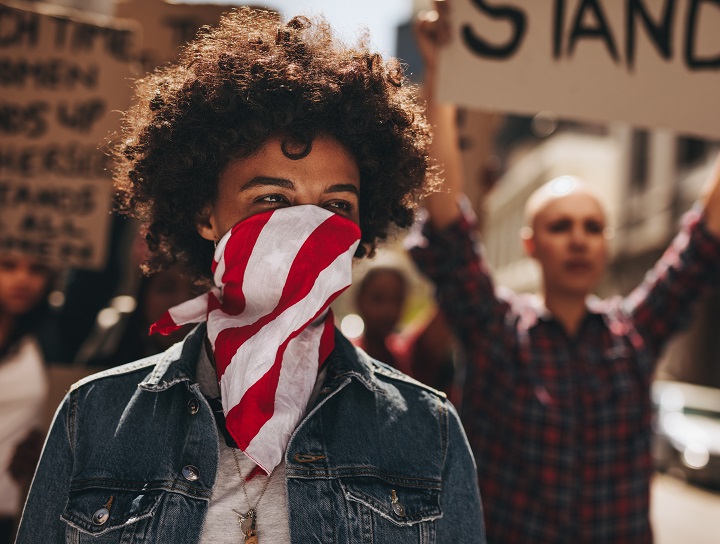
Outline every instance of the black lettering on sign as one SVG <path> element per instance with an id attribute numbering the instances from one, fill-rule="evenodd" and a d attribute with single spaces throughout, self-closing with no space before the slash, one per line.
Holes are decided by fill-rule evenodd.
<path id="1" fill-rule="evenodd" d="M 626 27 L 626 63 L 631 70 L 634 66 L 636 45 L 635 36 L 635 31 L 638 20 L 642 21 L 643 25 L 658 53 L 666 60 L 670 59 L 672 55 L 672 32 L 675 9 L 675 0 L 666 1 L 660 24 L 655 24 L 648 13 L 642 0 L 627 0 Z"/>
<path id="2" fill-rule="evenodd" d="M 24 59 L 0 58 L 0 86 L 22 88 L 31 86 L 35 89 L 48 90 L 73 90 L 79 87 L 87 89 L 93 89 L 97 87 L 99 79 L 99 69 L 98 65 L 82 66 L 63 59 L 53 59 L 30 61 Z"/>
<path id="3" fill-rule="evenodd" d="M 25 236 L 31 236 L 40 235 L 47 239 L 54 239 L 59 237 L 73 239 L 85 239 L 85 232 L 74 224 L 71 218 L 64 218 L 58 217 L 52 214 L 42 213 L 29 213 L 20 220 L 18 225 L 20 233 Z"/>
<path id="4" fill-rule="evenodd" d="M 553 59 L 559 59 L 561 55 L 563 43 L 562 41 L 565 5 L 564 0 L 556 0 L 555 4 L 553 22 Z"/>
<path id="5" fill-rule="evenodd" d="M 698 52 L 702 32 L 717 32 L 717 28 L 711 28 L 707 23 L 704 27 L 700 26 L 702 9 L 720 8 L 720 0 L 685 0 L 681 3 L 674 0 L 624 0 L 624 49 L 626 65 L 629 70 L 635 69 L 639 29 L 642 28 L 660 57 L 668 62 L 672 60 L 678 47 L 674 42 L 675 37 L 683 40 L 683 60 L 687 68 L 692 71 L 708 70 L 713 71 L 720 69 L 720 51 Z M 577 8 L 569 34 L 569 42 L 565 50 L 564 32 L 566 0 L 555 0 L 553 17 L 552 40 L 553 57 L 557 60 L 564 55 L 571 56 L 580 39 L 600 39 L 615 62 L 620 62 L 612 31 L 604 12 L 601 0 L 577 0 Z M 679 6 L 685 6 L 685 12 L 678 15 Z M 677 28 L 677 24 L 684 24 L 683 28 Z M 650 11 L 647 6 L 658 8 Z M 606 6 L 612 3 L 608 0 Z"/>
<path id="6" fill-rule="evenodd" d="M 54 186 L 39 186 L 35 183 L 12 184 L 7 181 L 0 184 L 4 188 L 0 193 L 2 197 L 1 205 L 6 208 L 29 207 L 35 213 L 39 210 L 52 212 L 56 215 L 74 217 L 79 217 L 88 215 L 95 211 L 96 207 L 95 191 L 92 186 L 82 186 L 75 188 L 62 185 Z"/>
<path id="7" fill-rule="evenodd" d="M 476 8 L 494 19 L 505 20 L 511 24 L 513 33 L 509 41 L 502 45 L 493 45 L 475 32 L 469 24 L 463 25 L 461 29 L 463 40 L 472 52 L 480 56 L 493 59 L 505 59 L 511 57 L 521 45 L 527 28 L 527 18 L 525 13 L 521 10 L 505 6 L 488 6 L 484 0 L 471 0 Z"/>
<path id="8" fill-rule="evenodd" d="M 49 257 L 52 255 L 53 245 L 49 240 L 38 240 L 26 238 L 14 235 L 7 235 L 0 237 L 0 251 L 18 251 L 40 257 Z"/>
<path id="9" fill-rule="evenodd" d="M 89 243 L 83 244 L 75 244 L 67 242 L 60 245 L 59 250 L 59 256 L 63 261 L 68 260 L 84 262 L 88 262 L 92 260 L 94 253 L 93 247 Z"/>
<path id="10" fill-rule="evenodd" d="M 34 47 L 38 44 L 39 32 L 40 16 L 35 13 L 14 9 L 9 7 L 0 5 L 0 48 L 21 46 L 28 47 Z"/>
<path id="11" fill-rule="evenodd" d="M 64 126 L 72 130 L 83 133 L 90 132 L 95 122 L 101 119 L 106 108 L 103 100 L 96 98 L 84 102 L 69 104 L 63 100 L 56 105 L 56 114 L 59 125 Z"/>
<path id="12" fill-rule="evenodd" d="M 77 179 L 84 178 L 94 179 L 101 178 L 109 178 L 111 174 L 112 159 L 94 144 L 80 145 L 76 143 L 67 144 L 51 144 L 47 146 L 26 146 L 17 148 L 10 146 L 0 146 L 0 172 L 9 173 L 22 178 L 39 177 L 50 174 Z"/>
<path id="13" fill-rule="evenodd" d="M 703 3 L 710 3 L 720 8 L 720 0 L 690 0 L 690 4 L 688 10 L 686 18 L 684 57 L 686 66 L 691 70 L 717 69 L 720 68 L 720 51 L 716 56 L 701 58 L 697 54 L 696 49 L 698 30 L 700 8 Z"/>
<path id="14" fill-rule="evenodd" d="M 601 6 L 598 4 L 598 0 L 582 0 L 575 16 L 569 40 L 569 51 L 572 56 L 577 42 L 581 38 L 601 39 L 607 48 L 610 55 L 617 64 L 620 60 L 610 28 Z M 586 14 L 591 14 L 595 22 L 594 26 L 586 26 L 585 22 Z"/>
<path id="15" fill-rule="evenodd" d="M 85 237 L 85 231 L 77 226 L 72 220 L 72 218 L 67 218 L 62 221 L 60 227 L 60 231 L 63 236 L 70 238 L 81 239 Z"/>
<path id="16" fill-rule="evenodd" d="M 86 52 L 96 50 L 96 48 L 100 48 L 117 59 L 124 61 L 130 60 L 132 49 L 132 35 L 129 30 L 100 27 L 90 24 L 73 22 L 70 40 L 70 47 L 73 51 L 80 52 Z"/>
<path id="17" fill-rule="evenodd" d="M 28 214 L 19 222 L 19 229 L 22 234 L 27 235 L 41 235 L 49 240 L 57 237 L 57 233 L 51 216 L 40 216 L 33 214 Z"/>
<path id="18" fill-rule="evenodd" d="M 53 20 L 55 24 L 55 36 L 54 43 L 56 49 L 65 49 L 65 45 L 67 41 L 67 31 L 68 27 L 71 22 L 70 20 L 65 18 L 59 17 L 54 17 Z"/>
<path id="19" fill-rule="evenodd" d="M 29 138 L 38 138 L 44 135 L 47 131 L 48 123 L 46 118 L 49 110 L 49 104 L 41 101 L 35 101 L 25 104 L 0 103 L 0 135 L 5 134 L 15 136 L 19 136 L 23 135 Z"/>

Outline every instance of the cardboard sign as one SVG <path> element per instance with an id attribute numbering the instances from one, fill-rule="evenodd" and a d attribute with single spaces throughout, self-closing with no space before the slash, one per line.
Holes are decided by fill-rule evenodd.
<path id="1" fill-rule="evenodd" d="M 713 138 L 720 138 L 720 0 L 468 0 L 455 0 L 452 7 L 452 42 L 443 54 L 439 83 L 439 98 L 465 106 L 532 115 L 540 111 L 551 111 L 561 116 L 594 122 L 621 121 L 651 128 L 667 128 L 678 132 Z"/>
<path id="2" fill-rule="evenodd" d="M 135 32 L 133 26 L 112 24 L 108 19 L 80 19 L 55 9 L 36 11 L 3 2 L 0 6 L 0 251 L 17 251 L 45 259 L 52 263 L 90 269 L 100 268 L 104 264 L 109 227 L 112 188 L 110 159 L 100 147 L 120 123 L 120 111 L 128 107 L 131 94 L 131 74 L 128 61 L 134 54 Z"/>
<path id="3" fill-rule="evenodd" d="M 136 20 L 142 24 L 143 32 L 143 44 L 139 59 L 145 73 L 160 65 L 175 59 L 182 46 L 194 38 L 201 27 L 206 25 L 213 26 L 217 24 L 222 14 L 231 10 L 234 6 L 227 4 L 190 4 L 160 0 L 119 0 L 116 5 L 115 12 L 117 16 Z"/>

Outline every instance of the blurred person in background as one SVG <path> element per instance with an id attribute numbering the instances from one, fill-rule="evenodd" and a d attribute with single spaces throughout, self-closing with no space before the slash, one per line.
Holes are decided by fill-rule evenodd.
<path id="1" fill-rule="evenodd" d="M 182 273 L 178 265 L 142 275 L 138 279 L 136 292 L 133 297 L 134 305 L 129 313 L 118 311 L 117 306 L 123 307 L 128 296 L 122 296 L 112 299 L 108 308 L 113 311 L 114 321 L 110 326 L 103 326 L 99 318 L 95 329 L 80 349 L 75 364 L 93 367 L 109 367 L 123 364 L 162 352 L 183 339 L 192 328 L 190 323 L 167 335 L 150 334 L 150 327 L 159 320 L 167 310 L 196 296 L 199 291 L 188 276 Z M 138 236 L 131 251 L 132 268 L 139 271 L 142 264 L 149 256 L 145 241 Z"/>
<path id="2" fill-rule="evenodd" d="M 642 284 L 627 297 L 601 300 L 591 296 L 607 265 L 608 247 L 605 212 L 591 189 L 579 179 L 566 176 L 549 182 L 532 194 L 526 205 L 526 225 L 521 232 L 525 251 L 540 264 L 543 285 L 538 296 L 496 291 L 477 238 L 476 219 L 462 197 L 462 173 L 453 106 L 439 104 L 435 98 L 439 48 L 449 41 L 448 2 L 436 2 L 436 10 L 419 16 L 415 32 L 426 66 L 427 116 L 434 129 L 432 153 L 444 171 L 446 189 L 425 199 L 429 217 L 409 249 L 419 267 L 435 283 L 437 301 L 464 349 L 467 365 L 461 416 L 477 461 L 489 543 L 647 543 L 652 541 L 649 513 L 649 486 L 652 473 L 650 384 L 659 354 L 672 334 L 690 324 L 692 304 L 720 280 L 720 156 L 716 161 L 700 203 L 686 215 L 680 232 Z"/>
<path id="3" fill-rule="evenodd" d="M 39 458 L 44 436 L 39 429 L 48 388 L 44 357 L 36 333 L 49 314 L 47 299 L 54 275 L 51 269 L 39 260 L 17 253 L 0 253 L 0 537 L 0 544 L 12 543 L 19 518 L 23 500 Z"/>
<path id="4" fill-rule="evenodd" d="M 178 60 L 139 82 L 118 150 L 116 185 L 119 211 L 145 221 L 149 272 L 176 266 L 209 291 L 168 311 L 154 326 L 165 333 L 187 323 L 199 323 L 185 340 L 162 354 L 105 371 L 74 385 L 57 412 L 23 514 L 17 544 L 72 541 L 212 543 L 365 542 L 402 544 L 434 539 L 443 542 L 485 542 L 475 465 L 456 412 L 442 394 L 369 357 L 334 329 L 330 303 L 350 284 L 353 258 L 370 254 L 391 228 L 411 226 L 416 202 L 428 189 L 429 128 L 399 62 L 384 60 L 361 43 L 351 49 L 335 40 L 326 22 L 297 16 L 286 23 L 265 11 L 242 8 L 224 17 L 217 28 L 205 30 Z"/>
<path id="5" fill-rule="evenodd" d="M 372 357 L 388 364 L 424 383 L 444 392 L 456 403 L 451 394 L 454 374 L 454 340 L 442 314 L 433 308 L 430 315 L 418 317 L 400 329 L 399 325 L 408 300 L 409 279 L 403 270 L 389 262 L 371 263 L 358 282 L 355 294 L 355 307 L 364 324 L 362 335 L 351 340 Z"/>

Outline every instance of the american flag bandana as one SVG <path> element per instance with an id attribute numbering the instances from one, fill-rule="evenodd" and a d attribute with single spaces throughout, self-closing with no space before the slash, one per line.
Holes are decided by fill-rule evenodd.
<path id="1" fill-rule="evenodd" d="M 334 324 L 329 304 L 351 284 L 352 259 L 360 240 L 360 228 L 348 219 L 312 204 L 279 209 L 255 215 L 236 224 L 219 242 L 214 254 L 213 273 L 215 287 L 207 293 L 172 308 L 150 329 L 150 333 L 168 334 L 185 324 L 207 321 L 207 332 L 214 354 L 227 430 L 242 451 L 268 474 L 281 462 L 291 435 L 304 414 L 321 365 L 334 348 Z"/>

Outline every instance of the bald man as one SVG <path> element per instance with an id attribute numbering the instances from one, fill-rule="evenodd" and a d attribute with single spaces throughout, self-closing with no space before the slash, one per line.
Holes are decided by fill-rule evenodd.
<path id="1" fill-rule="evenodd" d="M 433 153 L 445 172 L 446 189 L 426 199 L 429 220 L 422 228 L 422 238 L 410 251 L 420 269 L 435 283 L 438 302 L 464 348 L 467 367 L 461 416 L 477 462 L 489 543 L 647 543 L 652 541 L 649 512 L 651 418 L 650 383 L 660 351 L 672 333 L 686 326 L 691 316 L 691 305 L 711 286 L 720 284 L 720 157 L 711 175 L 703 201 L 686 216 L 682 230 L 647 279 L 625 299 L 600 300 L 591 296 L 606 267 L 608 245 L 605 213 L 595 195 L 578 179 L 566 177 L 553 180 L 534 193 L 526 205 L 527 224 L 522 233 L 524 248 L 541 266 L 543 283 L 538 295 L 497 294 L 479 248 L 473 215 L 458 205 L 462 176 L 452 107 L 435 103 L 433 95 L 437 46 L 447 40 L 442 3 L 440 14 L 420 20 L 417 35 L 426 63 L 426 92 L 428 115 L 436 130 Z"/>

